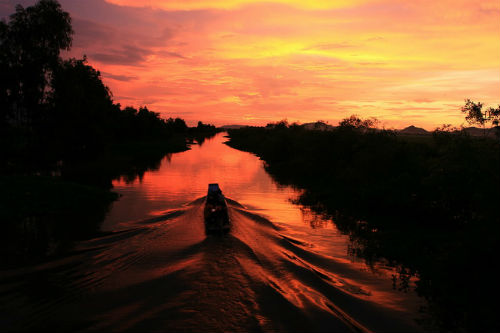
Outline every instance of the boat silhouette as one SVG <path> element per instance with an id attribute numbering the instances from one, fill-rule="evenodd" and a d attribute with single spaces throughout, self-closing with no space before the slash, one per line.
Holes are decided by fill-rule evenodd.
<path id="1" fill-rule="evenodd" d="M 208 234 L 217 233 L 227 233 L 230 229 L 230 222 L 226 200 L 218 184 L 214 182 L 213 184 L 209 184 L 206 199 L 204 211 L 204 217 L 206 233 Z"/>

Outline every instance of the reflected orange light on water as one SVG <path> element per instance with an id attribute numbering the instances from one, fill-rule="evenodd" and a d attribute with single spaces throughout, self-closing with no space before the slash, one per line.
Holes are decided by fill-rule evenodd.
<path id="1" fill-rule="evenodd" d="M 137 226 L 136 222 L 152 217 L 161 217 L 170 211 L 185 207 L 189 215 L 183 217 L 189 225 L 174 239 L 166 233 L 164 247 L 172 250 L 183 237 L 192 237 L 192 228 L 201 229 L 202 214 L 195 215 L 198 204 L 186 208 L 187 204 L 206 195 L 208 183 L 218 183 L 226 197 L 234 200 L 245 206 L 244 212 L 232 207 L 235 220 L 228 241 L 230 245 L 227 250 L 235 254 L 246 271 L 251 273 L 254 279 L 270 286 L 293 306 L 306 310 L 312 308 L 337 313 L 326 305 L 330 304 L 317 286 L 322 284 L 310 286 L 300 272 L 312 272 L 328 283 L 331 288 L 338 289 L 350 299 L 357 299 L 375 303 L 385 308 L 404 312 L 413 307 L 415 302 L 412 298 L 392 290 L 391 277 L 394 269 L 377 266 L 378 274 L 374 275 L 364 261 L 356 258 L 348 251 L 349 237 L 340 233 L 331 220 L 315 213 L 306 207 L 293 204 L 292 200 L 300 194 L 299 190 L 276 184 L 264 168 L 263 163 L 259 158 L 249 153 L 236 150 L 223 143 L 227 140 L 222 133 L 200 145 L 193 145 L 190 150 L 165 157 L 158 170 L 146 172 L 142 178 L 128 183 L 122 179 L 114 181 L 114 190 L 123 195 L 114 205 L 103 226 L 104 230 L 126 230 Z M 207 258 L 194 255 L 181 262 L 180 269 L 193 269 L 205 263 Z M 166 273 L 165 268 L 154 268 L 151 273 L 137 272 L 137 279 L 149 279 Z M 246 246 L 269 265 L 266 269 L 247 257 Z M 204 235 L 198 235 L 189 241 L 221 246 Z M 257 223 L 260 217 L 245 215 L 250 212 L 266 217 L 279 230 L 269 229 L 267 222 Z M 203 252 L 205 256 L 211 257 L 215 254 Z M 167 229 L 169 221 L 162 222 Z"/>
<path id="2" fill-rule="evenodd" d="M 420 331 L 413 321 L 419 304 L 414 293 L 403 293 L 393 290 L 390 275 L 394 270 L 379 268 L 375 275 L 371 268 L 348 254 L 349 238 L 339 232 L 331 221 L 291 202 L 298 192 L 292 188 L 278 186 L 264 170 L 262 163 L 256 156 L 224 146 L 223 133 L 199 146 L 193 146 L 191 150 L 165 157 L 157 170 L 147 171 L 142 178 L 133 181 L 115 180 L 113 189 L 122 195 L 114 204 L 102 227 L 106 232 L 77 244 L 73 254 L 42 265 L 12 271 L 0 299 L 5 305 L 15 299 L 21 302 L 8 313 L 24 313 L 19 327 L 60 327 L 62 318 L 69 328 L 84 327 L 91 331 L 262 331 L 266 332 L 325 331 Z M 219 182 L 225 195 L 244 205 L 228 200 L 231 229 L 227 235 L 207 235 L 203 219 L 204 201 L 199 199 L 205 195 L 208 183 Z M 37 304 L 34 308 L 21 303 L 26 299 Z M 11 284 L 20 276 L 21 284 Z M 54 299 L 53 289 L 60 292 Z"/>
<path id="3" fill-rule="evenodd" d="M 358 261 L 347 253 L 348 237 L 341 234 L 330 220 L 316 214 L 307 208 L 291 203 L 301 192 L 288 186 L 279 186 L 264 169 L 262 160 L 249 153 L 236 150 L 224 144 L 227 140 L 222 133 L 200 145 L 193 145 L 190 150 L 172 155 L 164 158 L 158 170 L 146 172 L 142 178 L 129 183 L 122 179 L 113 182 L 114 190 L 123 195 L 113 206 L 102 226 L 103 230 L 115 230 L 128 227 L 126 223 L 160 215 L 170 209 L 175 209 L 205 195 L 209 184 L 218 182 L 225 196 L 239 202 L 248 209 L 266 217 L 274 223 L 287 229 L 287 235 L 301 239 L 310 239 L 316 251 L 353 261 Z"/>
<path id="4" fill-rule="evenodd" d="M 117 202 L 105 224 L 111 221 L 120 222 L 143 218 L 189 202 L 205 195 L 209 183 L 218 183 L 226 196 L 248 207 L 257 209 L 274 221 L 292 224 L 304 225 L 304 213 L 296 206 L 290 202 L 290 198 L 294 198 L 298 195 L 297 191 L 289 187 L 279 187 L 265 171 L 261 160 L 251 154 L 233 149 L 222 143 L 227 139 L 220 133 L 215 138 L 205 141 L 202 146 L 194 145 L 188 151 L 171 155 L 170 160 L 165 157 L 159 170 L 146 173 L 141 181 L 137 180 L 132 183 L 128 184 L 123 180 L 118 180 L 113 183 L 115 190 L 123 194 L 123 203 Z M 123 215 L 123 211 L 128 211 L 130 217 Z M 132 202 L 128 199 L 133 197 L 136 202 Z M 117 220 L 115 213 L 120 216 Z M 139 208 L 144 204 L 144 209 Z"/>

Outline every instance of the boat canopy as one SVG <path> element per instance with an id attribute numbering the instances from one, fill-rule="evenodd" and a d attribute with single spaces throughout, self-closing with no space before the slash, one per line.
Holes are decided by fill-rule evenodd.
<path id="1" fill-rule="evenodd" d="M 213 194 L 221 192 L 220 188 L 219 187 L 218 183 L 212 183 L 214 184 L 209 184 L 208 190 L 208 194 Z"/>

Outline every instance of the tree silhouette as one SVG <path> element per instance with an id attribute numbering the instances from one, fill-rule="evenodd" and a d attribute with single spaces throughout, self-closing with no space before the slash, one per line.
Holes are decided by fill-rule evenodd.
<path id="1" fill-rule="evenodd" d="M 486 120 L 482 112 L 482 110 L 483 104 L 480 102 L 476 103 L 470 100 L 471 99 L 467 99 L 465 100 L 465 104 L 461 109 L 463 113 L 466 113 L 466 118 L 465 116 L 466 121 L 470 124 L 477 124 L 483 126 L 484 126 Z"/>
<path id="2" fill-rule="evenodd" d="M 72 59 L 61 61 L 52 74 L 52 89 L 47 100 L 50 105 L 48 117 L 48 130 L 59 139 L 64 138 L 63 143 L 67 145 L 73 145 L 76 149 L 90 145 L 96 145 L 108 135 L 113 118 L 113 112 L 119 111 L 119 106 L 113 104 L 112 95 L 108 87 L 102 82 L 100 72 L 87 64 L 86 56 L 82 59 Z"/>
<path id="3" fill-rule="evenodd" d="M 0 147 L 9 150 L 12 156 L 22 155 L 29 156 L 32 161 L 44 160 L 48 164 L 78 157 L 83 152 L 93 153 L 103 150 L 106 145 L 125 142 L 171 139 L 175 133 L 180 134 L 178 140 L 182 141 L 181 137 L 191 135 L 184 120 L 177 118 L 162 119 L 159 113 L 149 110 L 145 105 L 139 108 L 127 107 L 122 110 L 120 105 L 113 102 L 111 90 L 103 83 L 100 72 L 87 63 L 87 58 L 63 60 L 60 55 L 61 50 L 70 50 L 73 32 L 70 17 L 55 0 L 40 0 L 35 5 L 25 8 L 19 5 L 8 21 L 0 21 Z M 215 132 L 215 126 L 202 124 L 196 130 L 206 134 Z M 9 142 L 23 141 L 18 147 Z M 23 148 L 23 153 L 18 155 L 19 147 Z M 2 142 L 9 143 L 2 147 Z"/>
<path id="4" fill-rule="evenodd" d="M 367 130 L 365 129 L 373 128 L 377 125 L 378 121 L 376 118 L 371 118 L 363 120 L 356 115 L 352 115 L 348 118 L 343 119 L 339 122 L 339 126 L 342 128 L 349 129 L 362 129 Z"/>
<path id="5" fill-rule="evenodd" d="M 58 66 L 60 59 L 60 50 L 70 50 L 73 31 L 71 25 L 71 19 L 68 13 L 63 11 L 59 3 L 52 0 L 41 0 L 33 6 L 25 8 L 20 5 L 16 5 L 16 12 L 10 16 L 9 22 L 0 22 L 0 70 L 1 74 L 0 79 L 0 117 L 2 122 L 8 122 L 17 126 L 31 127 L 35 121 L 42 117 L 41 112 L 44 107 L 48 93 L 51 89 L 50 82 L 53 71 Z"/>
<path id="6" fill-rule="evenodd" d="M 485 131 L 485 126 L 487 123 L 491 123 L 491 126 L 498 126 L 500 122 L 500 105 L 496 109 L 491 107 L 483 113 L 482 109 L 484 105 L 480 102 L 476 103 L 469 99 L 465 99 L 465 105 L 461 109 L 462 112 L 466 114 L 465 119 L 470 124 L 475 124 L 479 125 L 483 127 L 483 131 Z"/>
<path id="7" fill-rule="evenodd" d="M 166 120 L 167 128 L 175 132 L 182 132 L 186 131 L 188 127 L 187 126 L 184 120 L 180 118 L 174 118 L 176 119 L 170 118 Z"/>

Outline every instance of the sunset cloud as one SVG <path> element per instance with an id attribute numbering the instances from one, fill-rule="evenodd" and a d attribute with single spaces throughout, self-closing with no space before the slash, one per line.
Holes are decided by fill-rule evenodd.
<path id="1" fill-rule="evenodd" d="M 91 64 L 100 70 L 118 102 L 137 106 L 145 104 L 166 116 L 182 116 L 191 123 L 200 120 L 218 124 L 237 123 L 263 124 L 284 118 L 293 121 L 307 122 L 322 119 L 333 123 L 354 113 L 364 117 L 376 116 L 387 126 L 401 127 L 412 123 L 431 129 L 443 123 L 459 124 L 464 120 L 459 109 L 466 97 L 494 105 L 500 103 L 500 5 L 499 1 L 445 0 L 441 1 L 421 0 L 412 2 L 391 0 L 355 1 L 205 1 L 61 0 L 62 7 L 71 13 L 75 32 L 73 50 L 67 55 L 79 57 L 86 53 Z M 2 18 L 12 12 L 17 2 L 27 5 L 35 2 L 7 0 L 0 8 Z"/>
<path id="2" fill-rule="evenodd" d="M 355 4 L 369 2 L 366 0 L 311 0 L 307 1 L 295 0 L 276 0 L 272 1 L 264 0 L 213 0 L 209 1 L 199 0 L 186 0 L 181 2 L 170 0 L 151 0 L 147 1 L 133 0 L 107 0 L 108 2 L 119 5 L 124 6 L 144 7 L 157 8 L 168 10 L 192 10 L 212 8 L 223 9 L 234 9 L 245 5 L 259 3 L 267 4 L 271 2 L 274 3 L 290 5 L 295 7 L 307 9 L 323 9 L 340 8 L 353 5 Z"/>

